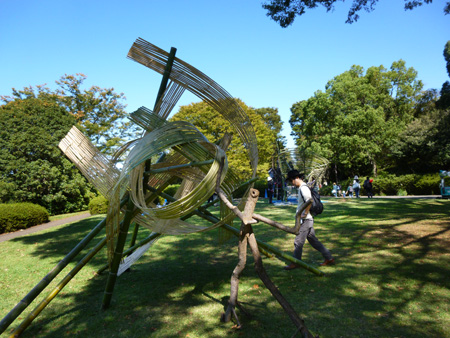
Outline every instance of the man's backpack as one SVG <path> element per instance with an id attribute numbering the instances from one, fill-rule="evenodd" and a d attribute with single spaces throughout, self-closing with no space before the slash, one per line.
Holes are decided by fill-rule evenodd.
<path id="1" fill-rule="evenodd" d="M 320 199 L 320 195 L 319 194 L 314 188 L 312 189 L 308 186 L 307 186 L 311 193 L 312 199 L 312 203 L 311 207 L 309 211 L 310 212 L 313 217 L 322 213 L 324 208 L 323 204 Z M 299 190 L 303 200 L 304 202 L 304 199 L 300 188 Z"/>

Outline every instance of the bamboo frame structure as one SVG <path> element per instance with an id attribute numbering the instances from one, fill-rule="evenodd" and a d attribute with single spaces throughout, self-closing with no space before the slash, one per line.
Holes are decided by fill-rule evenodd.
<path id="1" fill-rule="evenodd" d="M 239 251 L 240 263 L 233 274 L 230 305 L 223 319 L 229 319 L 232 312 L 239 324 L 234 308 L 237 304 L 237 286 L 239 275 L 245 265 L 243 254 L 249 244 L 255 259 L 255 267 L 261 279 L 291 318 L 297 330 L 307 337 L 311 337 L 302 320 L 279 292 L 265 272 L 259 251 L 292 262 L 321 277 L 324 273 L 257 239 L 254 235 L 251 224 L 262 222 L 289 233 L 297 234 L 300 227 L 299 219 L 292 228 L 264 217 L 253 212 L 258 196 L 257 190 L 251 188 L 256 177 L 258 152 L 255 133 L 248 117 L 234 98 L 215 82 L 197 69 L 175 57 L 175 47 L 168 53 L 142 39 L 137 39 L 128 53 L 129 58 L 163 75 L 153 111 L 143 106 L 130 115 L 130 119 L 145 130 L 143 136 L 124 145 L 113 157 L 109 158 L 99 152 L 89 140 L 74 126 L 60 143 L 59 147 L 84 175 L 109 201 L 107 216 L 0 322 L 0 335 L 31 302 L 94 237 L 102 228 L 106 227 L 106 235 L 32 312 L 14 332 L 13 336 L 19 335 L 86 263 L 106 245 L 108 249 L 108 264 L 98 272 L 109 269 L 101 308 L 106 309 L 110 305 L 121 259 L 138 248 L 165 234 L 178 235 L 220 228 L 240 238 Z M 186 89 L 210 105 L 228 120 L 247 149 L 253 176 L 243 185 L 232 168 L 228 167 L 226 150 L 232 138 L 226 134 L 219 144 L 213 144 L 193 125 L 184 121 L 168 122 L 167 117 Z M 220 218 L 213 215 L 206 209 L 217 202 L 204 203 L 215 192 L 219 197 L 221 212 Z M 248 186 L 246 192 L 238 205 L 231 203 L 232 192 L 242 185 Z M 164 195 L 163 190 L 175 180 L 181 180 L 181 184 L 174 196 Z M 151 229 L 151 235 L 139 243 L 135 243 L 140 226 Z M 193 215 L 197 215 L 210 222 L 210 226 L 202 226 L 188 222 Z M 124 252 L 129 226 L 136 222 L 129 249 Z M 169 201 L 167 205 L 156 208 L 156 200 L 160 195 Z M 230 225 L 237 216 L 241 221 L 241 230 Z M 125 154 L 126 158 L 121 166 L 116 165 Z M 301 209 L 308 206 L 309 200 Z"/>

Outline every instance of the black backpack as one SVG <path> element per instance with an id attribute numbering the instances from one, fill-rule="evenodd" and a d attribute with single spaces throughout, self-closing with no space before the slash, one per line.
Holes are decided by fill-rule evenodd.
<path id="1" fill-rule="evenodd" d="M 319 194 L 314 188 L 312 189 L 308 186 L 307 186 L 311 193 L 312 199 L 313 199 L 311 207 L 309 211 L 310 212 L 313 217 L 322 213 L 324 208 L 323 204 L 320 199 L 320 195 Z M 304 200 L 303 196 L 301 192 L 301 189 L 299 189 L 301 195 L 303 200 Z"/>

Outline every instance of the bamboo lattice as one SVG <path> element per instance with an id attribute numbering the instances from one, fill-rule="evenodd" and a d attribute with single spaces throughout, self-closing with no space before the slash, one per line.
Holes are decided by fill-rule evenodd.
<path id="1" fill-rule="evenodd" d="M 228 208 L 222 208 L 220 221 L 210 226 L 200 226 L 181 219 L 190 214 L 203 204 L 215 191 L 218 179 L 221 188 L 228 197 L 241 183 L 228 165 L 224 149 L 229 141 L 226 137 L 220 145 L 210 143 L 202 133 L 193 125 L 184 121 L 167 121 L 168 116 L 185 90 L 188 90 L 210 105 L 230 122 L 246 147 L 253 173 L 252 178 L 256 176 L 258 153 L 255 133 L 248 117 L 236 101 L 219 85 L 200 71 L 175 57 L 170 74 L 170 81 L 162 96 L 156 104 L 154 110 L 142 107 L 130 115 L 130 119 L 145 130 L 144 135 L 140 138 L 127 143 L 110 159 L 98 151 L 90 141 L 74 126 L 59 145 L 62 150 L 87 178 L 109 201 L 108 213 L 106 220 L 106 234 L 109 254 L 111 258 L 124 210 L 120 211 L 120 201 L 128 194 L 137 210 L 133 216 L 133 221 L 161 234 L 177 235 L 208 230 L 226 223 L 230 223 L 235 216 Z M 139 38 L 130 49 L 128 57 L 161 74 L 164 73 L 169 54 L 163 50 Z M 163 206 L 156 206 L 159 193 L 175 179 L 181 179 L 182 183 L 175 195 L 175 200 Z M 151 163 L 150 171 L 146 170 L 146 162 L 153 161 L 157 156 L 161 159 L 156 163 Z M 119 169 L 117 163 L 124 154 L 126 158 Z M 238 207 L 242 208 L 246 200 L 245 196 Z"/>

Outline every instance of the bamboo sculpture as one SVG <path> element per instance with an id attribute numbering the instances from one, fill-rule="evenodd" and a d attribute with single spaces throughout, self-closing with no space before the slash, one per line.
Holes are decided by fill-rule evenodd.
<path id="1" fill-rule="evenodd" d="M 142 107 L 130 115 L 130 119 L 146 131 L 143 136 L 124 145 L 113 158 L 108 158 L 99 152 L 77 128 L 73 127 L 59 145 L 64 154 L 77 166 L 84 175 L 110 202 L 106 218 L 18 304 L 0 323 L 0 335 L 33 300 L 102 228 L 106 226 L 106 235 L 35 309 L 11 335 L 18 336 L 84 265 L 106 244 L 108 251 L 108 263 L 103 270 L 110 268 L 102 305 L 105 310 L 110 304 L 121 260 L 137 248 L 148 243 L 154 243 L 159 236 L 167 234 L 174 235 L 205 231 L 219 227 L 239 237 L 239 261 L 232 275 L 229 305 L 222 317 L 222 321 L 229 321 L 233 316 L 240 327 L 235 308 L 238 304 L 237 295 L 240 274 L 245 267 L 247 245 L 249 245 L 255 259 L 255 269 L 261 279 L 289 316 L 296 328 L 294 336 L 299 332 L 304 337 L 312 337 L 301 319 L 275 286 L 265 272 L 260 254 L 260 249 L 267 254 L 271 253 L 285 260 L 291 261 L 321 277 L 322 272 L 256 239 L 251 225 L 259 221 L 296 235 L 300 226 L 299 218 L 292 228 L 255 214 L 254 209 L 259 192 L 251 187 L 256 178 L 258 155 L 255 133 L 248 117 L 239 105 L 223 88 L 197 69 L 175 57 L 175 47 L 168 53 L 142 39 L 137 39 L 128 53 L 129 58 L 163 75 L 161 84 L 153 110 Z M 250 180 L 246 182 L 247 192 L 236 207 L 230 202 L 233 191 L 243 185 L 228 165 L 226 152 L 231 136 L 225 134 L 220 144 L 212 144 L 192 124 L 182 121 L 170 122 L 166 119 L 184 91 L 188 90 L 210 105 L 234 126 L 235 136 L 240 137 L 247 150 L 252 172 Z M 218 195 L 224 211 L 217 217 L 208 212 L 206 201 L 214 192 Z M 152 230 L 151 236 L 135 245 L 136 235 L 140 225 Z M 174 196 L 165 195 L 162 191 L 175 180 L 181 180 L 181 185 Z M 130 249 L 124 250 L 129 227 L 134 221 L 137 225 L 134 230 Z M 193 214 L 209 221 L 211 225 L 207 227 L 188 222 Z M 167 205 L 156 208 L 156 200 L 161 196 L 168 201 Z M 237 229 L 230 225 L 237 216 L 241 222 L 241 228 Z M 127 155 L 119 170 L 119 159 Z M 301 209 L 309 205 L 309 200 Z"/>

